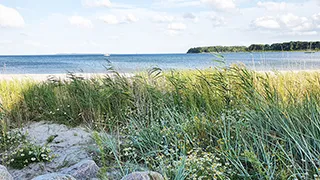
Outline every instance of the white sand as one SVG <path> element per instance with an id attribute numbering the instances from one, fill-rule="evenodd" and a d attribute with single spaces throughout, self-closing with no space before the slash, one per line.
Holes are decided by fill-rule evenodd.
<path id="1" fill-rule="evenodd" d="M 24 80 L 43 81 L 47 80 L 51 77 L 55 77 L 57 79 L 62 79 L 60 80 L 67 79 L 68 75 L 66 74 L 0 74 L 0 81 L 3 80 L 9 80 L 7 81 L 14 80 Z M 291 73 L 310 72 L 316 72 L 320 73 L 320 70 L 280 70 L 278 71 L 256 71 L 259 73 L 273 73 L 271 74 L 278 73 Z M 105 73 L 77 73 L 74 75 L 83 77 L 87 79 L 97 77 L 102 77 L 106 75 L 108 75 Z M 128 77 L 131 77 L 135 75 L 131 73 L 130 73 L 120 73 L 120 75 Z M 109 74 L 109 75 L 113 75 L 111 74 Z"/>
<path id="2" fill-rule="evenodd" d="M 0 74 L 0 80 L 29 80 L 40 81 L 44 81 L 50 78 L 51 77 L 55 77 L 53 78 L 64 80 L 62 79 L 67 79 L 68 75 L 66 74 Z M 104 73 L 77 73 L 74 75 L 83 77 L 87 79 L 95 77 L 102 77 L 106 75 L 108 75 Z M 134 75 L 133 74 L 127 73 L 122 73 L 121 75 L 129 77 Z"/>
<path id="3" fill-rule="evenodd" d="M 262 73 L 320 73 L 320 68 L 319 70 L 315 70 L 311 69 L 313 70 L 278 70 L 270 71 L 272 70 L 266 71 L 261 71 L 259 70 L 255 72 Z"/>

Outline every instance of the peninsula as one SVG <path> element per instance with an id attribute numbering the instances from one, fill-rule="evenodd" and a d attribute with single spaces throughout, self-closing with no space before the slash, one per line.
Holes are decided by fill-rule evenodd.
<path id="1" fill-rule="evenodd" d="M 191 48 L 186 52 L 189 53 L 200 53 L 221 52 L 242 52 L 263 51 L 319 51 L 320 49 L 320 41 L 306 42 L 308 41 L 293 41 L 289 42 L 278 43 L 268 44 L 253 44 L 247 47 L 248 46 L 215 46 L 197 47 Z"/>

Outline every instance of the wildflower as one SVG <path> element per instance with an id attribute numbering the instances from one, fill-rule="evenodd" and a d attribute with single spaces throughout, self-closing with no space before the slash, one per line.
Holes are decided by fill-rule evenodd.
<path id="1" fill-rule="evenodd" d="M 33 157 L 32 156 L 31 161 L 35 161 L 37 159 Z"/>
<path id="2" fill-rule="evenodd" d="M 22 157 L 26 155 L 22 153 L 21 156 Z"/>

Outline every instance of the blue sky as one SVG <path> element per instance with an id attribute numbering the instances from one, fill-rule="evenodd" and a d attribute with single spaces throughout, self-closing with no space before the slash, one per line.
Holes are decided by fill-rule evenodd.
<path id="1" fill-rule="evenodd" d="M 177 53 L 186 52 L 188 48 L 197 46 L 218 45 L 249 45 L 253 43 L 269 43 L 296 40 L 320 40 L 320 0 L 304 0 L 276 1 L 269 0 L 265 1 L 259 0 L 135 0 L 65 0 L 0 0 L 0 55 L 73 53 Z"/>

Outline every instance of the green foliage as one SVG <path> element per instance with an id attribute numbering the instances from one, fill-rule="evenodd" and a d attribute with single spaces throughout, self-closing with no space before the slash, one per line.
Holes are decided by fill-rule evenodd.
<path id="1" fill-rule="evenodd" d="M 41 162 L 45 162 L 50 161 L 54 157 L 49 153 L 52 152 L 48 148 L 35 145 L 26 139 L 26 135 L 19 131 L 15 130 L 10 131 L 6 121 L 4 119 L 4 111 L 2 108 L 0 119 L 0 155 L 1 159 L 0 160 L 0 164 L 7 165 L 13 168 L 21 169 L 27 166 L 32 163 Z"/>
<path id="2" fill-rule="evenodd" d="M 309 50 L 318 51 L 320 48 L 320 41 L 310 42 L 294 41 L 290 41 L 292 42 L 276 43 L 270 45 L 268 44 L 253 44 L 248 47 L 244 46 L 218 46 L 200 47 L 190 48 L 187 53 L 198 53 L 227 52 L 242 52 L 263 51 L 305 51 Z"/>
<path id="3" fill-rule="evenodd" d="M 9 166 L 13 168 L 20 169 L 21 169 L 27 166 L 32 163 L 41 162 L 47 162 L 52 160 L 53 156 L 51 155 L 50 154 L 51 150 L 45 147 L 38 146 L 30 143 L 26 143 L 13 151 L 11 151 L 6 155 L 4 160 L 7 164 Z"/>
<path id="4" fill-rule="evenodd" d="M 12 131 L 8 132 L 3 132 L 0 136 L 0 156 L 2 157 L 0 161 L 1 164 L 5 164 L 13 168 L 20 169 L 32 163 L 39 162 L 45 162 L 50 161 L 53 157 L 50 153 L 50 149 L 49 149 L 44 146 L 43 147 L 35 145 L 32 143 L 26 140 L 26 136 L 20 132 L 18 131 Z"/>
<path id="5" fill-rule="evenodd" d="M 217 52 L 215 53 L 224 52 L 243 52 L 247 50 L 247 47 L 243 46 L 212 46 L 208 47 L 200 47 L 190 48 L 187 53 L 204 53 Z"/>
<path id="6" fill-rule="evenodd" d="M 218 69 L 211 69 L 199 71 L 180 71 L 162 72 L 157 68 L 147 74 L 133 77 L 123 77 L 117 74 L 94 79 L 85 79 L 73 76 L 64 81 L 50 81 L 32 85 L 19 92 L 20 101 L 7 105 L 13 102 L 8 100 L 3 101 L 6 113 L 3 118 L 11 118 L 11 124 L 20 124 L 25 119 L 38 120 L 47 119 L 60 123 L 71 125 L 84 124 L 115 135 L 111 136 L 104 133 L 95 133 L 94 138 L 98 147 L 93 152 L 105 172 L 111 169 L 118 169 L 123 175 L 135 170 L 141 170 L 148 169 L 160 172 L 168 179 L 189 179 L 194 176 L 206 179 L 274 179 L 311 179 L 319 176 L 320 138 L 320 80 L 320 74 L 316 72 L 282 73 L 257 73 L 242 67 L 235 66 Z M 8 95 L 3 92 L 2 96 Z"/>

